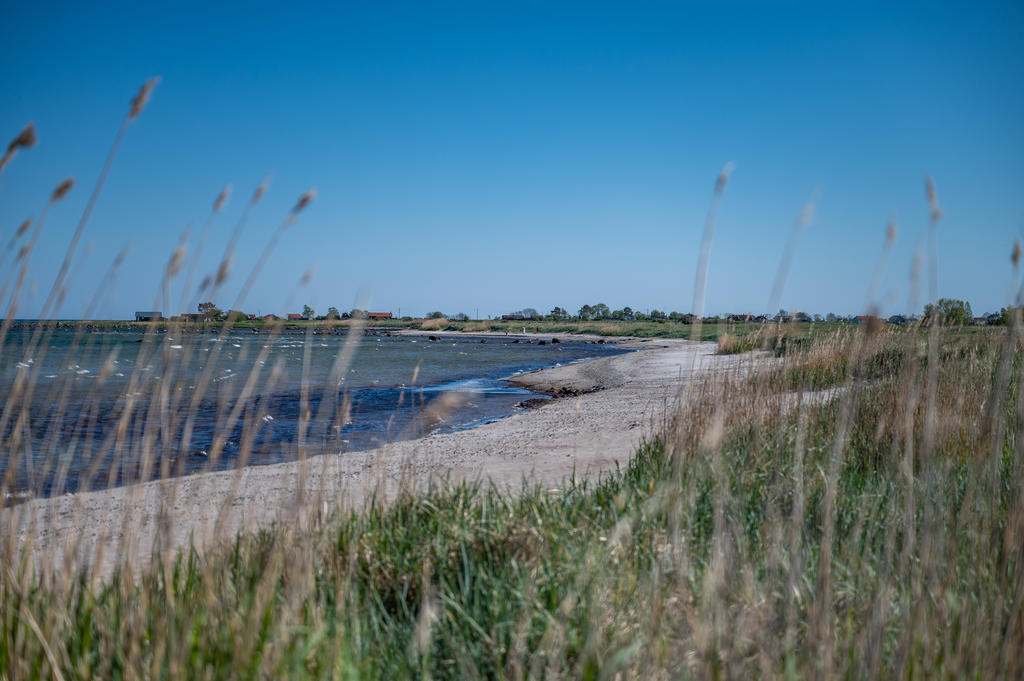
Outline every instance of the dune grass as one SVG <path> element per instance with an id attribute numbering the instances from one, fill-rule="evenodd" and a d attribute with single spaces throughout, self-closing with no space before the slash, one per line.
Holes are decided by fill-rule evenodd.
<path id="1" fill-rule="evenodd" d="M 663 337 L 719 339 L 721 353 L 766 349 L 735 373 L 716 373 L 683 386 L 678 405 L 626 465 L 603 478 L 542 485 L 527 481 L 514 494 L 482 483 L 436 481 L 430 490 L 344 512 L 321 506 L 201 553 L 160 546 L 137 571 L 130 557 L 107 579 L 87 563 L 54 571 L 31 558 L 30 545 L 46 523 L 20 535 L 7 508 L 0 550 L 0 679 L 391 678 L 601 679 L 812 678 L 1024 678 L 1024 381 L 1019 320 L 998 334 L 933 328 L 903 332 L 813 324 L 784 327 L 719 323 L 692 327 L 671 322 L 488 323 L 487 329 Z M 124 460 L 173 480 L 171 464 L 154 456 L 156 443 L 186 430 L 197 400 L 222 398 L 225 437 L 237 421 L 261 422 L 204 375 L 193 393 L 182 389 L 165 344 L 160 382 L 135 374 L 118 413 L 100 414 L 96 401 L 67 416 L 92 425 L 105 418 L 121 424 L 113 441 Z M 27 364 L 6 396 L 0 419 L 6 449 L 21 453 L 29 439 L 22 426 L 38 376 Z M 303 408 L 295 447 L 299 457 L 332 449 L 329 429 L 317 432 Z M 312 388 L 330 392 L 333 424 L 349 417 L 334 388 L 351 358 L 347 343 L 324 386 L 302 386 L 303 404 Z M 28 266 L 31 243 L 21 259 L 0 337 L 3 346 Z M 30 351 L 45 352 L 54 321 L 24 329 Z M 152 89 L 151 81 L 134 100 L 109 158 Z M 248 381 L 272 386 L 276 375 L 256 358 Z M 63 443 L 55 435 L 38 456 L 52 466 Z M 429 328 L 467 330 L 482 324 L 435 320 Z M 137 393 L 164 409 L 135 415 Z M 283 231 L 313 196 L 306 193 L 280 226 Z M 177 250 L 167 265 L 166 283 L 182 269 Z M 158 363 L 157 343 L 141 343 L 140 354 Z M 72 351 L 103 342 L 82 332 Z M 67 407 L 58 382 L 52 405 L 62 415 Z M 70 259 L 89 214 L 86 210 L 67 255 Z M 338 324 L 359 330 L 359 319 Z M 182 358 L 196 349 L 183 341 Z"/>
<path id="2" fill-rule="evenodd" d="M 439 484 L 428 493 L 321 519 L 305 532 L 285 525 L 241 537 L 221 552 L 180 555 L 143 572 L 138 580 L 125 572 L 96 587 L 86 572 L 40 584 L 27 565 L 9 561 L 0 582 L 5 609 L 0 632 L 0 671 L 13 678 L 201 678 L 616 678 L 882 678 L 1015 678 L 1024 670 L 1021 608 L 1024 513 L 1019 353 L 1011 336 L 948 333 L 940 341 L 934 399 L 928 399 L 928 361 L 909 334 L 819 340 L 784 356 L 777 370 L 754 382 L 741 376 L 711 378 L 623 469 L 598 481 L 575 480 L 557 488 L 528 485 L 514 495 L 478 483 Z M 830 399 L 792 386 L 808 378 L 804 366 L 824 366 L 823 356 L 849 359 L 831 364 L 841 390 Z M 875 372 L 876 353 L 908 358 Z M 924 412 L 935 408 L 939 426 L 929 435 Z M 992 410 L 993 385 L 1006 387 Z"/>

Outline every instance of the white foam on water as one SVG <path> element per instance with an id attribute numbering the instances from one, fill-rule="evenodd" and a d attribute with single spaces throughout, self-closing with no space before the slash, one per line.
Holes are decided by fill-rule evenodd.
<path id="1" fill-rule="evenodd" d="M 456 380 L 432 386 L 424 386 L 421 390 L 428 393 L 439 392 L 452 392 L 482 394 L 533 394 L 527 390 L 509 385 L 501 381 L 485 378 L 470 378 Z"/>

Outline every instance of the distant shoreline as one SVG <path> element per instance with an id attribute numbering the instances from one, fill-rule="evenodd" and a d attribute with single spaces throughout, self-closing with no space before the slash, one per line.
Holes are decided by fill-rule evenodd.
<path id="1" fill-rule="evenodd" d="M 404 332 L 511 335 L 522 335 L 524 328 L 529 336 L 564 334 L 574 336 L 592 336 L 600 338 L 664 338 L 693 339 L 695 332 L 699 333 L 697 340 L 716 340 L 723 334 L 741 337 L 775 325 L 772 323 L 737 321 L 706 321 L 698 327 L 692 324 L 668 320 L 631 321 L 606 319 L 590 321 L 568 320 L 481 320 L 461 321 L 444 319 L 404 318 L 397 319 L 353 320 L 255 320 L 186 322 L 178 321 L 140 322 L 125 320 L 68 320 L 46 321 L 22 319 L 12 321 L 12 328 L 28 329 L 43 326 L 86 332 L 104 331 L 164 333 L 175 328 L 185 333 L 219 333 L 227 326 L 239 330 L 259 333 L 284 332 L 342 333 L 354 326 L 370 333 Z M 849 323 L 799 323 L 799 328 L 829 330 L 835 328 L 856 326 Z"/>

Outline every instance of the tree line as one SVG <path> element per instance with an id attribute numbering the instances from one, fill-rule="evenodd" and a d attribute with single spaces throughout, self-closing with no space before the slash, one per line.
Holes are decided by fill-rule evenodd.
<path id="1" fill-rule="evenodd" d="M 501 316 L 505 319 L 537 321 L 587 322 L 592 321 L 671 321 L 687 324 L 697 321 L 695 315 L 673 311 L 669 312 L 653 309 L 646 313 L 627 306 L 614 310 L 602 302 L 593 305 L 583 304 L 574 315 L 558 305 L 546 314 L 541 314 L 537 309 L 529 307 Z M 934 304 L 926 304 L 920 317 L 893 314 L 885 320 L 893 324 L 906 324 L 920 320 L 927 325 L 939 319 L 943 326 L 952 327 L 976 324 L 985 325 L 1009 325 L 1013 313 L 1020 307 L 1004 307 L 1000 311 L 974 317 L 970 303 L 961 299 L 941 298 Z M 825 315 L 788 311 L 782 308 L 775 315 L 732 314 L 705 317 L 703 321 L 713 323 L 725 318 L 731 321 L 832 322 L 858 322 L 859 318 L 853 315 L 837 315 L 831 312 Z M 356 308 L 341 313 L 336 306 L 330 306 L 325 314 L 319 315 L 309 304 L 303 306 L 302 318 L 308 320 L 368 319 L 368 311 Z M 204 321 L 237 321 L 250 316 L 236 310 L 223 311 L 211 301 L 198 303 L 198 318 Z M 471 317 L 462 312 L 447 315 L 438 310 L 426 314 L 427 318 L 445 318 L 455 321 L 469 321 Z"/>

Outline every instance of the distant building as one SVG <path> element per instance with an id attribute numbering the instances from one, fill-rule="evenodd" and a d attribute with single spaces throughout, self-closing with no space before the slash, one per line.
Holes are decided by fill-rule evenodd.
<path id="1" fill-rule="evenodd" d="M 368 312 L 366 316 L 370 319 L 392 319 L 392 312 Z"/>
<path id="2" fill-rule="evenodd" d="M 305 319 L 302 314 L 294 313 L 290 313 L 286 316 L 289 321 L 300 321 Z"/>
<path id="3" fill-rule="evenodd" d="M 165 319 L 160 311 L 135 311 L 135 321 L 140 322 L 150 322 L 165 321 Z"/>
<path id="4" fill-rule="evenodd" d="M 281 319 L 280 317 L 276 315 L 271 313 L 271 314 L 264 315 L 264 316 L 260 318 L 265 321 L 276 321 Z"/>
<path id="5" fill-rule="evenodd" d="M 172 317 L 172 321 L 178 322 L 195 323 L 199 323 L 206 320 L 205 314 L 195 313 L 185 313 Z"/>

